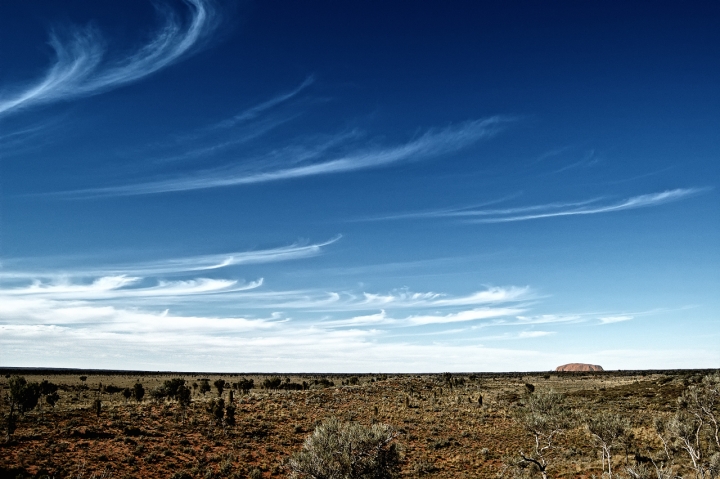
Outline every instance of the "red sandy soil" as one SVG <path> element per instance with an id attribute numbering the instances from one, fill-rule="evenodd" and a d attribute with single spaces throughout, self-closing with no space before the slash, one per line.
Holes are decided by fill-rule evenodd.
<path id="1" fill-rule="evenodd" d="M 369 424 L 375 421 L 390 424 L 399 431 L 398 442 L 403 455 L 403 477 L 434 477 L 445 478 L 496 477 L 503 467 L 503 456 L 530 446 L 530 440 L 511 417 L 521 402 L 526 382 L 533 382 L 537 390 L 551 388 L 565 392 L 575 409 L 608 408 L 639 417 L 640 412 L 649 416 L 637 423 L 637 436 L 642 437 L 652 418 L 648 411 L 666 415 L 680 390 L 677 380 L 596 375 L 544 375 L 529 377 L 479 377 L 451 387 L 441 376 L 394 376 L 386 380 L 374 382 L 363 376 L 359 385 L 297 391 L 255 391 L 235 397 L 237 424 L 224 427 L 216 425 L 205 407 L 208 400 L 218 394 L 194 395 L 192 405 L 184 411 L 175 401 L 126 403 L 119 394 L 109 395 L 91 391 L 60 392 L 63 398 L 54 410 L 34 411 L 23 417 L 11 442 L 0 447 L 0 477 L 15 477 L 94 478 L 168 478 L 186 471 L 186 478 L 255 477 L 287 477 L 284 461 L 302 446 L 303 441 L 319 422 L 329 417 Z M 601 474 L 599 456 L 583 427 L 577 427 L 562 438 L 554 469 L 554 476 L 588 477 Z M 104 404 L 99 418 L 89 406 L 94 397 L 100 397 Z M 106 384 L 114 382 L 112 376 L 99 378 Z M 483 395 L 483 406 L 478 405 L 478 396 Z M 59 383 L 64 379 L 45 376 Z M 6 403 L 1 412 L 7 414 Z"/>

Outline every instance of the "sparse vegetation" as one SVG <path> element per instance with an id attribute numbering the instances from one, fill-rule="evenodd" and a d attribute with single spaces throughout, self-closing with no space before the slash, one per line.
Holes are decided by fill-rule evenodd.
<path id="1" fill-rule="evenodd" d="M 220 377 L 140 374 L 92 375 L 92 382 L 80 383 L 77 372 L 69 375 L 40 374 L 0 379 L 0 413 L 7 426 L 11 383 L 15 391 L 38 389 L 37 400 L 14 405 L 15 431 L 0 453 L 0 477 L 77 477 L 80 461 L 85 460 L 82 477 L 98 477 L 110 470 L 113 477 L 170 477 L 175 473 L 194 478 L 288 477 L 290 458 L 300 458 L 305 444 L 331 416 L 341 425 L 353 425 L 367 429 L 382 424 L 392 425 L 399 460 L 396 475 L 409 478 L 518 477 L 594 477 L 610 479 L 718 479 L 720 455 L 717 437 L 718 377 L 715 372 L 679 371 L 669 372 L 586 373 L 538 374 L 353 375 L 225 376 L 223 396 L 192 395 L 191 383 L 212 385 Z M 158 400 L 143 400 L 153 391 L 164 391 Z M 54 394 L 63 398 L 52 408 L 46 406 Z M 101 405 L 100 419 L 94 406 L 96 399 Z"/>

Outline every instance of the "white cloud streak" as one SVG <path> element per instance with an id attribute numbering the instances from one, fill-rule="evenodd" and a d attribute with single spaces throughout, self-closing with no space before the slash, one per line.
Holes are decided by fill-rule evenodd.
<path id="1" fill-rule="evenodd" d="M 188 53 L 213 30 L 216 24 L 215 12 L 206 0 L 186 0 L 191 16 L 190 21 L 184 22 L 169 7 L 157 6 L 164 22 L 162 26 L 149 42 L 124 58 L 109 60 L 105 59 L 104 43 L 99 33 L 90 27 L 83 29 L 73 29 L 66 40 L 55 32 L 51 33 L 50 44 L 55 52 L 56 60 L 41 79 L 23 86 L 12 88 L 16 92 L 0 98 L 0 116 L 34 106 L 94 95 L 116 87 L 135 82 L 172 64 Z"/>
<path id="2" fill-rule="evenodd" d="M 390 317 L 384 309 L 378 313 L 367 315 L 362 315 L 347 319 L 328 321 L 321 322 L 321 325 L 325 327 L 349 327 L 372 326 L 388 325 L 399 326 L 419 326 L 465 322 L 517 315 L 523 312 L 525 309 L 517 308 L 475 308 L 477 309 L 466 310 L 445 314 L 431 314 L 413 315 L 402 318 L 396 318 Z"/>
<path id="3" fill-rule="evenodd" d="M 0 305 L 0 324 L 8 326 L 49 326 L 63 328 L 83 329 L 90 337 L 94 334 L 101 335 L 109 332 L 139 336 L 146 334 L 154 335 L 169 332 L 181 334 L 193 331 L 205 335 L 212 335 L 222 331 L 235 333 L 258 329 L 272 328 L 279 317 L 275 315 L 268 319 L 257 319 L 238 317 L 203 317 L 171 314 L 167 311 L 151 311 L 94 304 L 83 301 L 61 301 L 48 299 L 9 298 L 5 297 Z"/>
<path id="4" fill-rule="evenodd" d="M 462 296 L 453 296 L 442 293 L 428 292 L 419 293 L 402 290 L 383 294 L 377 293 L 346 291 L 320 291 L 316 290 L 298 291 L 255 291 L 235 294 L 233 298 L 234 304 L 257 307 L 273 307 L 287 309 L 334 313 L 354 311 L 365 312 L 386 309 L 398 310 L 451 309 L 466 306 L 477 306 L 524 302 L 533 299 L 533 294 L 528 287 L 521 288 L 512 286 L 501 288 L 494 287 Z"/>
<path id="5" fill-rule="evenodd" d="M 157 274 L 179 272 L 189 272 L 213 270 L 230 266 L 265 263 L 293 260 L 311 257 L 320 254 L 323 248 L 340 240 L 341 236 L 337 236 L 325 242 L 307 245 L 299 244 L 294 244 L 287 246 L 269 249 L 214 255 L 199 256 L 155 262 L 141 263 L 132 269 L 141 274 Z"/>
<path id="6" fill-rule="evenodd" d="M 96 279 L 90 283 L 75 283 L 68 281 L 63 281 L 51 283 L 38 281 L 29 286 L 14 288 L 0 289 L 0 297 L 4 296 L 47 297 L 55 299 L 72 299 L 85 300 L 143 298 L 162 298 L 176 296 L 189 296 L 203 294 L 226 293 L 251 290 L 260 287 L 263 283 L 263 279 L 247 283 L 241 283 L 236 280 L 229 280 L 202 278 L 180 281 L 158 281 L 155 285 L 147 287 L 132 287 L 144 279 L 139 277 L 115 276 L 107 276 Z"/>
<path id="7" fill-rule="evenodd" d="M 508 119 L 497 117 L 493 117 L 439 130 L 430 130 L 416 139 L 401 145 L 381 148 L 360 149 L 338 157 L 318 161 L 314 163 L 297 165 L 297 158 L 289 157 L 284 159 L 284 164 L 295 164 L 295 166 L 275 166 L 270 170 L 248 171 L 246 167 L 234 169 L 226 167 L 219 169 L 200 171 L 185 176 L 149 182 L 113 187 L 94 188 L 63 193 L 68 196 L 81 197 L 131 196 L 253 184 L 294 179 L 312 176 L 342 173 L 356 170 L 380 167 L 403 162 L 421 160 L 458 151 L 480 140 L 494 135 Z M 317 156 L 311 153 L 310 158 Z"/>
<path id="8" fill-rule="evenodd" d="M 149 262 L 119 265 L 111 265 L 67 270 L 39 271 L 27 268 L 23 270 L 4 269 L 0 263 L 0 279 L 48 278 L 61 279 L 71 277 L 84 277 L 104 275 L 111 276 L 141 276 L 167 274 L 179 274 L 205 272 L 232 266 L 278 262 L 314 257 L 321 254 L 323 248 L 340 240 L 341 236 L 337 236 L 329 240 L 321 243 L 307 244 L 298 243 L 275 248 L 219 254 L 194 256 Z"/>
<path id="9" fill-rule="evenodd" d="M 411 316 L 406 319 L 406 322 L 412 325 L 444 324 L 451 323 L 463 322 L 516 315 L 522 313 L 525 309 L 513 308 L 480 308 L 442 315 L 427 315 Z"/>
<path id="10" fill-rule="evenodd" d="M 369 220 L 381 220 L 427 218 L 460 218 L 469 223 L 501 223 L 523 221 L 568 216 L 600 214 L 640 208 L 652 207 L 680 200 L 709 191 L 709 188 L 679 188 L 661 192 L 634 196 L 620 201 L 610 202 L 603 198 L 594 198 L 578 202 L 556 203 L 551 203 L 499 209 L 480 209 L 466 208 L 448 209 L 373 218 Z"/>
<path id="11" fill-rule="evenodd" d="M 230 118 L 217 123 L 205 129 L 230 128 L 239 123 L 256 119 L 263 113 L 276 107 L 294 98 L 309 86 L 313 84 L 315 80 L 313 76 L 309 76 L 298 86 L 294 89 L 288 92 L 280 94 L 266 101 L 245 110 Z"/>
<path id="12" fill-rule="evenodd" d="M 546 205 L 545 209 L 550 211 L 539 213 L 501 216 L 492 218 L 470 220 L 475 223 L 495 223 L 512 222 L 565 216 L 588 215 L 621 211 L 655 206 L 680 200 L 699 193 L 706 190 L 698 188 L 681 188 L 662 192 L 635 196 L 618 202 L 594 206 L 573 204 L 565 206 Z M 477 215 L 487 214 L 487 212 L 478 211 Z M 528 207 L 534 209 L 538 207 Z"/>
<path id="13" fill-rule="evenodd" d="M 163 163 L 215 157 L 241 145 L 248 143 L 262 136 L 284 124 L 296 118 L 300 114 L 293 114 L 265 119 L 259 118 L 270 110 L 290 101 L 314 83 L 314 77 L 310 76 L 294 89 L 288 92 L 280 94 L 266 101 L 249 108 L 229 118 L 199 129 L 192 133 L 177 136 L 167 142 L 152 145 L 144 150 L 140 149 L 130 152 L 133 157 L 147 155 L 148 150 L 164 150 L 167 151 L 156 159 L 155 163 Z M 338 135 L 332 142 L 338 142 L 346 138 L 342 135 Z M 296 151 L 297 155 L 302 157 L 302 151 Z M 260 161 L 267 162 L 268 158 L 263 157 Z M 322 153 L 322 148 L 318 148 L 317 154 Z M 288 156 L 288 152 L 284 152 L 284 156 Z"/>
<path id="14" fill-rule="evenodd" d="M 601 324 L 609 324 L 628 321 L 634 319 L 634 316 L 630 315 L 618 315 L 614 316 L 609 316 L 597 318 L 600 320 Z"/>

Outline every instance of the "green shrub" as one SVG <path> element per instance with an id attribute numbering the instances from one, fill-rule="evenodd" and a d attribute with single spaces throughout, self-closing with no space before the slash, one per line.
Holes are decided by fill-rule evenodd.
<path id="1" fill-rule="evenodd" d="M 294 454 L 287 462 L 293 479 L 391 479 L 399 474 L 400 459 L 394 440 L 397 434 L 392 427 L 382 424 L 375 424 L 368 427 L 355 423 L 345 423 L 331 417 L 319 425 L 306 440 L 301 451 Z"/>

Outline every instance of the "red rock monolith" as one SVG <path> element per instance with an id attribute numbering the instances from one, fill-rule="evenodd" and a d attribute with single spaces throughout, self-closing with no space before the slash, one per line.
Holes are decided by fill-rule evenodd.
<path id="1" fill-rule="evenodd" d="M 558 366 L 554 371 L 561 372 L 584 372 L 599 371 L 603 371 L 602 367 L 598 365 L 587 364 L 583 363 L 570 363 L 564 365 Z"/>

